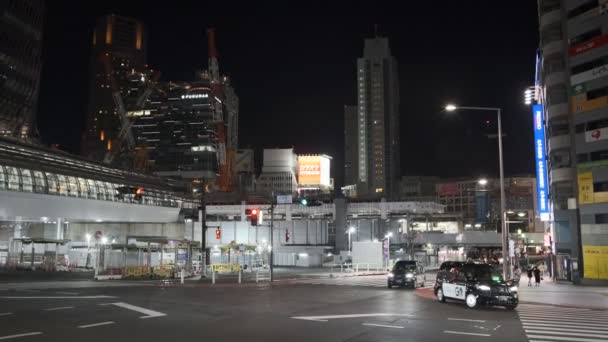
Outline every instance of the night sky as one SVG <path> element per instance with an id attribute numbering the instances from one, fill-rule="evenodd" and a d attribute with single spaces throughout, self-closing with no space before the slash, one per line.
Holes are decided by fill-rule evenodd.
<path id="1" fill-rule="evenodd" d="M 496 131 L 496 114 L 480 112 L 444 113 L 441 108 L 449 100 L 465 106 L 503 107 L 503 117 L 506 175 L 534 174 L 531 109 L 523 105 L 523 90 L 534 82 L 535 51 L 538 45 L 538 20 L 535 1 L 525 0 L 503 1 L 436 1 L 402 2 L 403 8 L 395 6 L 401 2 L 345 2 L 340 6 L 324 2 L 306 2 L 307 6 L 286 6 L 284 2 L 253 2 L 242 8 L 237 2 L 219 1 L 217 6 L 203 1 L 182 2 L 123 1 L 47 1 L 43 64 L 38 126 L 44 142 L 60 144 L 61 148 L 71 152 L 78 152 L 86 114 L 88 70 L 92 32 L 96 18 L 111 13 L 141 19 L 148 27 L 148 64 L 161 71 L 163 80 L 192 80 L 195 70 L 207 66 L 206 28 L 215 26 L 220 56 L 220 70 L 231 77 L 240 100 L 240 147 L 295 147 L 297 153 L 326 153 L 334 157 L 332 174 L 340 186 L 343 176 L 343 106 L 356 101 L 356 60 L 362 53 L 364 38 L 373 36 L 374 24 L 379 24 L 379 32 L 389 38 L 392 51 L 399 63 L 401 103 L 401 162 L 403 175 L 470 176 L 497 175 L 497 142 L 485 135 Z M 365 6 L 372 4 L 381 9 L 376 11 Z"/>

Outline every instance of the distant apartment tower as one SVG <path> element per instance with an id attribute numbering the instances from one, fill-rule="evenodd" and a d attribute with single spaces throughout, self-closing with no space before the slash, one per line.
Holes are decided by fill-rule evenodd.
<path id="1" fill-rule="evenodd" d="M 550 210 L 551 214 L 547 225 L 554 259 L 554 271 L 557 279 L 577 282 L 582 279 L 586 281 L 608 280 L 608 274 L 600 268 L 607 263 L 608 239 L 608 35 L 608 3 L 603 0 L 538 0 L 540 41 L 540 47 L 537 62 L 537 100 L 545 110 L 535 122 L 545 123 Z"/>
<path id="2" fill-rule="evenodd" d="M 399 89 L 397 61 L 391 54 L 388 38 L 377 36 L 371 39 L 365 39 L 363 56 L 357 60 L 357 148 L 358 155 L 357 162 L 357 193 L 360 197 L 377 198 L 393 198 L 399 192 L 398 181 L 400 176 Z"/>
<path id="3" fill-rule="evenodd" d="M 43 0 L 5 0 L 0 3 L 0 135 L 17 137 L 26 139 L 37 135 L 35 124 L 36 110 L 39 92 L 39 83 L 41 67 L 42 39 L 44 4 Z"/>
<path id="4" fill-rule="evenodd" d="M 292 147 L 287 149 L 264 149 L 263 154 L 263 161 L 262 172 L 258 178 L 256 191 L 269 194 L 288 195 L 295 195 L 298 186 L 297 179 L 298 158 Z"/>
<path id="5" fill-rule="evenodd" d="M 344 134 L 345 138 L 344 145 L 345 150 L 344 153 L 345 158 L 344 171 L 344 185 L 352 185 L 357 184 L 358 178 L 358 117 L 357 106 L 352 106 L 346 105 L 344 108 L 344 127 L 345 125 Z"/>
<path id="6" fill-rule="evenodd" d="M 115 101 L 112 96 L 113 88 L 117 87 L 125 104 L 128 97 L 132 97 L 139 92 L 140 72 L 144 69 L 146 61 L 146 33 L 143 23 L 137 20 L 111 14 L 97 20 L 92 39 L 92 52 L 89 75 L 89 93 L 86 124 L 82 147 L 82 155 L 94 160 L 102 160 L 107 151 L 121 143 L 117 139 L 121 126 L 121 121 Z"/>

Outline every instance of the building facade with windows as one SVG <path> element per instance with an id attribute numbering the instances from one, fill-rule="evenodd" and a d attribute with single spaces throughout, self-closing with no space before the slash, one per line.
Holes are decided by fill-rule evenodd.
<path id="1" fill-rule="evenodd" d="M 263 154 L 263 162 L 262 171 L 256 183 L 256 191 L 262 193 L 280 195 L 295 195 L 298 187 L 297 177 L 298 165 L 298 159 L 292 147 L 285 149 L 264 149 Z"/>
<path id="2" fill-rule="evenodd" d="M 0 135 L 9 136 L 27 139 L 37 135 L 35 120 L 38 100 L 41 66 L 43 18 L 44 14 L 44 2 L 40 0 L 7 0 L 0 2 Z"/>
<path id="3" fill-rule="evenodd" d="M 537 72 L 537 88 L 538 102 L 543 105 L 548 159 L 549 192 L 552 214 L 550 225 L 557 278 L 577 282 L 581 280 L 608 280 L 608 271 L 600 266 L 608 263 L 608 183 L 608 2 L 604 0 L 538 0 L 539 14 L 540 45 Z"/>
<path id="4" fill-rule="evenodd" d="M 85 128 L 82 145 L 82 155 L 92 160 L 99 161 L 103 160 L 106 153 L 114 148 L 119 148 L 118 136 L 121 128 L 121 118 L 112 92 L 118 92 L 126 107 L 128 103 L 127 98 L 136 98 L 140 92 L 145 79 L 150 71 L 146 69 L 146 44 L 147 40 L 146 31 L 143 23 L 134 19 L 111 14 L 98 19 L 92 36 L 92 52 L 89 70 L 89 95 Z"/>
<path id="5" fill-rule="evenodd" d="M 357 196 L 369 198 L 394 198 L 399 192 L 398 183 L 401 172 L 400 166 L 399 97 L 398 64 L 390 49 L 388 38 L 376 36 L 370 39 L 365 39 L 363 56 L 357 60 L 357 117 L 356 121 L 357 137 L 356 149 L 357 153 Z"/>

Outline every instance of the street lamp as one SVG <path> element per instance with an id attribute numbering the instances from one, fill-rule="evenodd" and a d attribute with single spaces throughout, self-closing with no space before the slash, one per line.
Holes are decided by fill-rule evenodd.
<path id="1" fill-rule="evenodd" d="M 350 257 L 352 249 L 351 234 L 355 232 L 356 230 L 356 228 L 352 226 L 348 229 L 348 243 L 349 247 L 348 254 Z"/>
<path id="2" fill-rule="evenodd" d="M 484 178 L 480 179 L 479 178 L 478 184 L 482 186 L 484 186 L 488 184 L 488 180 Z"/>
<path id="3" fill-rule="evenodd" d="M 502 137 L 501 108 L 485 107 L 471 107 L 457 106 L 453 104 L 448 104 L 445 108 L 446 111 L 451 112 L 457 110 L 457 109 L 470 110 L 491 111 L 496 112 L 498 125 L 498 138 L 499 160 L 500 184 L 500 210 L 502 234 L 501 240 L 503 260 L 503 278 L 506 279 L 510 272 L 508 253 L 508 246 L 507 242 L 508 238 L 508 233 L 506 227 L 505 213 L 506 213 L 505 207 L 506 203 L 506 199 L 504 185 L 504 173 L 503 158 Z"/>

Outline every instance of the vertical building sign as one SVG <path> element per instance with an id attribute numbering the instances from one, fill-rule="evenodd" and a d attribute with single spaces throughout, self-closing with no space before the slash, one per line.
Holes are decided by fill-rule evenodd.
<path id="1" fill-rule="evenodd" d="M 548 221 L 550 216 L 549 214 L 548 191 L 547 176 L 546 161 L 545 138 L 543 119 L 543 107 L 540 103 L 533 106 L 533 113 L 535 152 L 536 175 L 537 185 L 538 213 L 542 221 Z"/>

